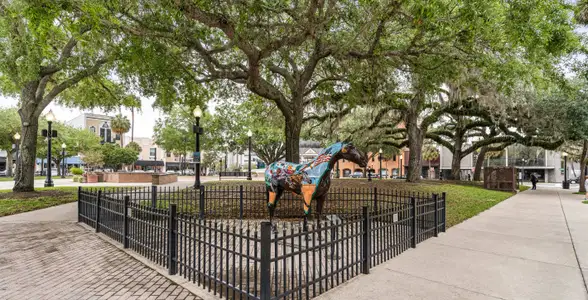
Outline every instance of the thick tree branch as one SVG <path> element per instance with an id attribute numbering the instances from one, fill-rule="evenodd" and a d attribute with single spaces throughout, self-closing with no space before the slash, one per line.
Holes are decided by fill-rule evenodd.
<path id="1" fill-rule="evenodd" d="M 59 84 L 54 87 L 50 92 L 45 95 L 37 107 L 37 112 L 40 114 L 45 107 L 58 95 L 66 89 L 71 87 L 75 85 L 80 81 L 92 75 L 96 74 L 103 65 L 108 62 L 108 59 L 102 58 L 104 59 L 98 59 L 94 65 L 83 70 L 78 72 L 71 77 L 63 81 Z"/>

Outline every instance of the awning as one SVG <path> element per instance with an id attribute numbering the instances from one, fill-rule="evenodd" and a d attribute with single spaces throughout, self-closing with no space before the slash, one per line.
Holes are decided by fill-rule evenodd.
<path id="1" fill-rule="evenodd" d="M 164 166 L 164 162 L 163 161 L 155 160 L 138 160 L 135 162 L 135 166 L 147 167 L 148 166 Z"/>
<path id="2" fill-rule="evenodd" d="M 180 168 L 180 166 L 182 166 L 186 168 L 192 168 L 194 167 L 194 163 L 193 162 L 189 162 L 183 163 L 180 165 L 180 162 L 167 162 L 166 165 L 167 168 Z"/>

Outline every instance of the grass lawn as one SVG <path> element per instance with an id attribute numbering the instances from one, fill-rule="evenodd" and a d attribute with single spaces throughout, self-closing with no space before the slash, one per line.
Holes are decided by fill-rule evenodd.
<path id="1" fill-rule="evenodd" d="M 447 227 L 451 227 L 464 221 L 514 195 L 513 193 L 497 191 L 487 190 L 477 186 L 444 183 L 440 181 L 423 181 L 419 183 L 410 183 L 400 180 L 381 180 L 375 179 L 370 182 L 364 179 L 333 179 L 332 186 L 352 188 L 369 187 L 376 187 L 379 189 L 386 189 L 402 191 L 433 193 L 437 193 L 446 192 L 447 210 Z M 208 182 L 203 185 L 208 186 L 243 185 L 260 186 L 264 185 L 264 182 L 254 181 L 231 180 L 225 180 L 218 182 Z"/>
<path id="2" fill-rule="evenodd" d="M 582 201 L 583 204 L 588 204 L 588 200 L 584 200 L 586 201 Z"/>
<path id="3" fill-rule="evenodd" d="M 12 181 L 15 180 L 11 177 L 0 177 L 0 181 Z M 46 179 L 46 176 L 35 176 L 34 179 L 37 180 L 42 180 Z M 54 175 L 54 176 L 51 177 L 54 179 L 61 179 L 61 177 L 59 176 Z M 71 179 L 72 177 L 70 176 L 65 177 Z"/>
<path id="4" fill-rule="evenodd" d="M 77 187 L 57 187 L 55 188 L 37 188 L 35 192 L 19 193 L 14 193 L 10 190 L 0 190 L 0 217 L 40 209 L 62 204 L 73 202 L 77 201 Z"/>

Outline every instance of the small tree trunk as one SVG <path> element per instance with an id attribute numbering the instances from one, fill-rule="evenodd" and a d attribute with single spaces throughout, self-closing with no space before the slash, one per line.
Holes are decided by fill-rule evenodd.
<path id="1" fill-rule="evenodd" d="M 57 170 L 57 176 L 61 176 L 62 171 L 61 170 L 61 160 L 59 159 L 55 159 L 54 162 L 56 166 Z"/>
<path id="2" fill-rule="evenodd" d="M 300 158 L 299 153 L 300 136 L 302 125 L 302 116 L 299 118 L 295 118 L 291 121 L 286 122 L 285 130 L 286 138 L 285 144 L 286 148 L 286 158 L 285 156 L 286 161 L 295 163 L 299 163 Z"/>
<path id="3" fill-rule="evenodd" d="M 134 113 L 134 109 L 132 106 L 131 111 L 131 117 L 132 115 L 131 122 L 131 142 L 134 141 L 134 121 L 135 117 Z"/>
<path id="4" fill-rule="evenodd" d="M 481 179 L 481 171 L 483 166 L 485 155 L 487 151 L 487 147 L 482 147 L 478 156 L 476 162 L 473 179 L 475 181 L 480 181 Z"/>
<path id="5" fill-rule="evenodd" d="M 11 151 L 9 150 L 7 151 L 6 164 L 6 174 L 9 178 L 10 177 L 13 175 L 13 165 L 12 163 L 13 159 L 13 155 Z"/>
<path id="6" fill-rule="evenodd" d="M 587 177 L 586 170 L 586 166 L 588 162 L 588 139 L 584 141 L 582 154 L 580 160 L 580 166 L 581 170 L 580 175 L 580 183 L 579 192 L 581 192 L 585 193 L 586 191 L 585 185 L 586 175 Z"/>

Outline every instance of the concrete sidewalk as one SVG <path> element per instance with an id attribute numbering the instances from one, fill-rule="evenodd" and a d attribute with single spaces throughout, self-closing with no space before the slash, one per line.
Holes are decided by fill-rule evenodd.
<path id="1" fill-rule="evenodd" d="M 367 299 L 545 299 L 587 300 L 588 296 L 586 277 L 588 273 L 588 205 L 580 203 L 583 196 L 566 191 L 553 189 L 542 189 L 518 194 L 473 218 L 453 227 L 437 238 L 430 239 L 399 256 L 370 270 L 371 274 L 359 276 L 317 298 L 322 300 Z"/>

